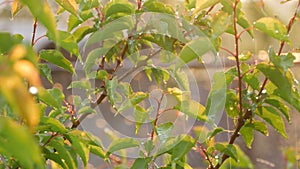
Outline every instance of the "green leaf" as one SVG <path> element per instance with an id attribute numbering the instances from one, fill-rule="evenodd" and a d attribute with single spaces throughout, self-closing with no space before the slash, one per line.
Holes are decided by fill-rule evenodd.
<path id="1" fill-rule="evenodd" d="M 0 154 L 5 155 L 9 157 L 12 157 L 19 162 L 21 168 L 41 168 L 41 169 L 45 168 L 44 161 L 43 159 L 38 145 L 32 136 L 32 135 L 28 129 L 7 118 L 1 117 L 0 118 Z"/>
<path id="2" fill-rule="evenodd" d="M 189 91 L 190 91 L 189 77 L 188 77 L 187 73 L 182 70 L 178 69 L 174 70 L 170 73 L 172 73 L 172 77 L 176 80 L 179 85 L 179 86 L 182 90 Z"/>
<path id="3" fill-rule="evenodd" d="M 61 7 L 71 13 L 72 15 L 77 16 L 78 16 L 78 5 L 75 0 L 55 0 L 60 6 Z"/>
<path id="4" fill-rule="evenodd" d="M 218 72 L 214 74 L 213 79 L 212 85 L 208 98 L 206 106 L 206 115 L 207 115 L 209 120 L 213 122 L 215 119 L 217 114 L 218 114 L 223 111 L 226 101 L 226 93 L 227 89 L 225 74 L 222 72 Z"/>
<path id="5" fill-rule="evenodd" d="M 141 102 L 147 98 L 149 97 L 149 93 L 139 92 L 134 92 L 136 93 L 132 93 L 129 97 L 130 101 L 132 105 L 135 105 Z"/>
<path id="6" fill-rule="evenodd" d="M 174 107 L 176 109 L 187 115 L 192 117 L 198 120 L 205 121 L 207 120 L 207 116 L 205 114 L 205 107 L 199 103 L 193 100 L 185 100 L 183 101 Z"/>
<path id="7" fill-rule="evenodd" d="M 186 0 L 184 3 L 185 8 L 190 10 L 191 9 L 195 8 L 196 6 L 196 0 Z"/>
<path id="8" fill-rule="evenodd" d="M 189 91 L 183 91 L 176 87 L 172 88 L 167 88 L 167 92 L 172 95 L 176 98 L 178 102 L 182 102 L 184 100 L 190 100 L 191 98 L 191 92 Z"/>
<path id="9" fill-rule="evenodd" d="M 64 57 L 62 53 L 56 50 L 42 50 L 41 52 L 40 50 L 40 55 L 41 59 L 42 59 L 53 64 L 66 70 L 72 73 L 75 73 L 75 71 L 73 67 L 71 62 Z"/>
<path id="10" fill-rule="evenodd" d="M 196 3 L 196 10 L 200 11 L 201 10 L 212 6 L 220 2 L 220 0 L 197 0 Z"/>
<path id="11" fill-rule="evenodd" d="M 226 160 L 223 164 L 224 165 L 221 165 L 220 169 L 226 169 L 230 168 L 235 169 L 254 169 L 253 163 L 252 162 L 249 158 L 237 145 L 232 145 L 235 147 L 237 156 L 238 158 L 238 160 L 236 161 L 230 158 L 231 159 Z"/>
<path id="12" fill-rule="evenodd" d="M 68 132 L 68 131 L 63 124 L 58 121 L 57 119 L 50 117 L 45 116 L 41 118 L 40 125 L 40 130 L 55 132 L 57 132 L 63 134 L 67 132 Z"/>
<path id="13" fill-rule="evenodd" d="M 208 139 L 210 139 L 217 135 L 218 134 L 223 132 L 225 130 L 223 128 L 219 127 L 216 128 L 212 130 L 214 131 L 209 132 L 208 135 Z"/>
<path id="14" fill-rule="evenodd" d="M 280 99 L 273 97 L 275 98 L 270 97 L 272 98 L 268 98 L 265 100 L 265 104 L 266 103 L 272 106 L 277 109 L 284 115 L 286 119 L 290 122 L 290 116 L 289 111 L 290 111 L 289 107 L 284 104 L 281 100 L 282 99 L 278 100 Z"/>
<path id="15" fill-rule="evenodd" d="M 73 15 L 70 15 L 68 19 L 68 32 L 70 32 L 76 27 L 82 23 L 90 18 L 94 17 L 93 16 L 93 13 L 90 11 L 82 11 L 80 15 L 81 19 L 80 19 L 77 17 Z"/>
<path id="16" fill-rule="evenodd" d="M 89 145 L 90 152 L 98 156 L 103 159 L 105 159 L 106 158 L 105 153 L 101 147 L 93 145 Z"/>
<path id="17" fill-rule="evenodd" d="M 142 10 L 146 12 L 151 12 L 164 13 L 173 15 L 175 13 L 172 7 L 165 4 L 161 2 L 159 2 L 155 0 L 150 0 L 146 1 L 143 5 L 143 6 Z"/>
<path id="18" fill-rule="evenodd" d="M 120 138 L 115 140 L 109 145 L 106 155 L 107 157 L 112 153 L 116 151 L 122 150 L 128 148 L 137 147 L 139 146 L 139 142 L 137 140 L 130 138 Z"/>
<path id="19" fill-rule="evenodd" d="M 130 15 L 134 13 L 135 9 L 135 8 L 133 4 L 125 0 L 121 1 L 114 0 L 110 2 L 105 6 L 103 11 L 105 15 L 106 20 L 115 19 L 118 17 L 124 16 L 125 15 Z"/>
<path id="20" fill-rule="evenodd" d="M 109 76 L 109 75 L 106 70 L 101 70 L 97 71 L 96 79 L 102 80 L 106 81 L 104 80 L 108 80 Z"/>
<path id="21" fill-rule="evenodd" d="M 288 99 L 286 100 L 292 99 L 292 77 L 286 73 L 285 74 L 281 71 L 277 69 L 273 66 L 265 64 L 258 64 L 257 67 L 258 71 L 259 70 L 278 88 L 281 95 L 281 97 Z"/>
<path id="22" fill-rule="evenodd" d="M 66 163 L 62 160 L 59 154 L 51 152 L 51 151 L 44 147 L 43 148 L 43 152 L 45 155 L 44 154 L 45 158 L 46 158 L 56 163 L 62 167 L 64 169 L 69 169 L 69 168 Z"/>
<path id="23" fill-rule="evenodd" d="M 192 136 L 186 135 L 187 136 L 183 137 L 181 141 L 173 148 L 172 152 L 171 156 L 172 154 L 172 161 L 177 161 L 183 158 L 187 153 L 191 151 L 191 150 L 194 146 L 196 142 L 196 140 L 191 137 Z"/>
<path id="24" fill-rule="evenodd" d="M 77 81 L 72 81 L 72 83 L 66 88 L 69 89 L 74 88 L 86 90 L 90 90 L 91 88 L 91 84 L 88 80 L 84 79 L 83 80 Z"/>
<path id="25" fill-rule="evenodd" d="M 89 53 L 86 60 L 84 65 L 84 69 L 87 74 L 91 73 L 92 69 L 95 65 L 97 65 L 99 59 L 109 51 L 109 49 L 105 48 L 98 48 Z"/>
<path id="26" fill-rule="evenodd" d="M 21 2 L 29 8 L 33 16 L 37 18 L 38 22 L 45 26 L 53 38 L 54 41 L 58 40 L 58 35 L 57 31 L 55 18 L 52 13 L 50 7 L 50 6 L 48 3 L 48 1 L 42 0 L 20 0 L 20 2 Z"/>
<path id="27" fill-rule="evenodd" d="M 190 135 L 183 135 L 185 134 L 174 137 L 170 137 L 164 144 L 160 146 L 155 155 L 155 159 L 156 158 L 161 155 L 166 153 L 173 154 L 172 158 L 173 160 L 177 160 L 181 158 L 184 155 L 194 146 L 195 142 L 195 141 Z"/>
<path id="28" fill-rule="evenodd" d="M 68 51 L 71 55 L 73 54 L 79 58 L 81 62 L 81 57 L 79 51 L 78 45 L 76 40 L 74 36 L 71 33 L 63 31 L 58 31 L 58 33 L 59 37 L 57 42 L 58 46 L 60 46 Z M 49 35 L 47 32 L 47 37 L 48 35 L 49 39 L 53 39 L 53 38 L 50 33 Z"/>
<path id="29" fill-rule="evenodd" d="M 75 161 L 72 156 L 72 153 L 64 143 L 63 141 L 65 141 L 62 139 L 53 139 L 46 145 L 54 148 L 58 154 L 62 162 L 63 161 L 68 167 L 69 168 L 73 169 L 77 168 L 77 162 L 76 158 Z"/>
<path id="30" fill-rule="evenodd" d="M 252 144 L 254 140 L 254 125 L 248 122 L 246 122 L 246 124 L 241 128 L 240 133 L 242 136 L 246 145 L 250 150 L 252 145 Z"/>
<path id="31" fill-rule="evenodd" d="M 219 11 L 218 12 L 213 14 L 212 19 L 211 28 L 212 26 L 212 36 L 214 39 L 218 37 L 228 29 L 228 27 L 232 25 L 232 18 L 227 12 Z"/>
<path id="32" fill-rule="evenodd" d="M 281 69 L 285 72 L 291 67 L 293 66 L 293 63 L 296 58 L 295 57 L 293 54 L 289 53 L 286 55 L 281 55 L 279 56 L 275 54 L 277 53 L 275 53 L 273 48 L 271 47 L 268 52 L 270 59 L 270 60 L 275 66 L 277 68 Z"/>
<path id="33" fill-rule="evenodd" d="M 77 113 L 80 114 L 92 113 L 96 113 L 95 109 L 94 109 L 89 106 L 83 106 L 85 107 L 80 108 Z"/>
<path id="34" fill-rule="evenodd" d="M 144 169 L 148 168 L 148 166 L 152 159 L 152 157 L 149 157 L 145 158 L 138 158 L 136 159 L 131 167 L 131 169 Z"/>
<path id="35" fill-rule="evenodd" d="M 238 100 L 236 92 L 233 90 L 228 89 L 226 96 L 226 101 L 225 108 L 226 112 L 229 117 L 234 118 L 238 116 Z"/>
<path id="36" fill-rule="evenodd" d="M 267 106 L 263 106 L 265 107 L 260 107 L 258 108 L 258 112 L 255 113 L 259 116 L 272 126 L 277 132 L 283 136 L 283 137 L 288 138 L 287 134 L 286 134 L 284 121 L 275 108 Z"/>
<path id="37" fill-rule="evenodd" d="M 215 145 L 215 149 L 221 152 L 222 153 L 223 153 L 234 159 L 237 163 L 238 160 L 237 151 L 235 146 L 231 144 L 216 143 Z"/>
<path id="38" fill-rule="evenodd" d="M 193 40 L 185 45 L 181 51 L 179 55 L 180 59 L 185 63 L 187 63 L 209 52 L 212 52 L 214 55 L 216 50 L 212 44 L 211 40 L 204 36 L 197 39 Z"/>
<path id="39" fill-rule="evenodd" d="M 265 123 L 260 121 L 253 121 L 254 128 L 257 132 L 258 131 L 263 134 L 267 136 L 268 136 L 269 132 L 268 134 L 268 129 Z"/>
<path id="40" fill-rule="evenodd" d="M 135 134 L 138 134 L 139 129 L 142 123 L 146 121 L 149 115 L 148 116 L 148 111 L 146 110 L 142 107 L 138 105 L 137 104 L 134 108 L 134 119 L 136 123 L 136 129 Z"/>
<path id="41" fill-rule="evenodd" d="M 155 129 L 156 132 L 158 137 L 159 137 L 159 140 L 163 143 L 170 137 L 170 133 L 171 135 L 174 127 L 173 123 L 169 122 L 168 122 L 166 123 L 165 123 L 158 125 Z"/>
<path id="42" fill-rule="evenodd" d="M 51 71 L 50 67 L 46 64 L 39 64 L 39 68 L 40 74 L 44 77 L 52 84 L 53 84 L 52 75 L 51 76 Z"/>
<path id="43" fill-rule="evenodd" d="M 81 27 L 80 27 L 73 32 L 73 36 L 74 36 L 76 42 L 78 43 L 87 35 L 91 33 L 96 31 L 97 29 L 89 27 L 90 26 L 83 26 Z"/>
<path id="44" fill-rule="evenodd" d="M 50 106 L 58 108 L 59 106 L 60 108 L 60 103 L 58 103 L 56 99 L 50 94 L 48 90 L 44 89 L 40 89 L 38 93 L 39 99 L 40 100 L 46 104 Z"/>
<path id="45" fill-rule="evenodd" d="M 66 134 L 66 135 L 71 142 L 72 143 L 72 147 L 74 150 L 80 157 L 86 169 L 88 163 L 89 157 L 89 152 L 90 152 L 88 147 L 87 146 L 87 145 L 82 142 L 81 143 L 80 137 L 74 136 L 70 133 Z"/>
<path id="46" fill-rule="evenodd" d="M 111 80 L 108 80 L 106 83 L 106 87 L 108 95 L 109 100 L 111 105 L 114 106 L 116 102 L 117 103 L 118 103 L 122 101 L 121 95 L 117 92 L 118 82 L 117 78 L 116 77 Z"/>
<path id="47" fill-rule="evenodd" d="M 288 36 L 287 33 L 287 29 L 285 25 L 282 22 L 275 18 L 271 17 L 264 17 L 262 18 L 261 18 L 254 23 L 254 27 L 272 37 L 276 39 L 281 41 L 285 41 L 289 42 L 290 41 Z"/>
<path id="48" fill-rule="evenodd" d="M 91 35 L 86 44 L 86 47 L 96 43 L 101 42 L 108 39 L 113 39 L 116 43 L 119 42 L 124 39 L 124 36 L 123 31 L 125 30 L 130 32 L 130 31 L 134 26 L 134 22 L 132 16 L 125 16 L 115 20 L 104 25 L 103 28 L 97 31 Z M 110 45 L 113 46 L 115 45 Z"/>

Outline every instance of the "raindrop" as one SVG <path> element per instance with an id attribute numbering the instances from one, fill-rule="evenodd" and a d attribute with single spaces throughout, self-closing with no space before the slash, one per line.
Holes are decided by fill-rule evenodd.
<path id="1" fill-rule="evenodd" d="M 38 93 L 38 89 L 34 86 L 33 86 L 29 88 L 29 92 L 34 95 L 36 95 Z"/>

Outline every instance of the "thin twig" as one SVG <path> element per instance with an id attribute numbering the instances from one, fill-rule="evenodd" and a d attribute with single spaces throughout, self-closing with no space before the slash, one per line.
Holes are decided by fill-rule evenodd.
<path id="1" fill-rule="evenodd" d="M 34 41 L 33 45 L 35 45 L 40 39 L 41 41 L 41 39 L 46 37 L 46 35 L 43 35 L 39 37 Z"/>
<path id="2" fill-rule="evenodd" d="M 34 46 L 35 39 L 37 26 L 37 18 L 34 19 L 33 29 L 31 43 L 32 46 Z"/>
<path id="3" fill-rule="evenodd" d="M 164 97 L 164 96 L 163 92 L 160 98 L 161 99 L 156 99 L 157 103 L 157 111 L 155 119 L 153 124 L 153 128 L 152 132 L 150 136 L 150 139 L 153 140 L 154 139 L 155 129 L 155 128 L 157 125 L 158 120 L 160 115 L 160 111 L 161 103 Z"/>
<path id="4" fill-rule="evenodd" d="M 237 124 L 233 134 L 232 134 L 228 143 L 229 144 L 233 144 L 238 136 L 239 136 L 239 132 L 242 127 L 244 126 L 245 122 L 245 117 L 248 117 L 248 110 L 243 117 L 243 113 L 242 94 L 242 79 L 239 57 L 239 34 L 237 28 L 237 7 L 240 1 L 241 0 L 236 0 L 234 5 L 233 6 L 234 23 L 234 27 L 235 45 L 235 53 L 236 63 L 238 74 L 238 84 L 239 102 L 239 116 Z M 214 167 L 214 166 L 209 167 L 209 169 L 219 169 L 221 166 L 229 157 L 227 154 L 223 154 L 222 159 L 223 160 Z"/>
<path id="5" fill-rule="evenodd" d="M 233 52 L 226 48 L 222 47 L 219 48 L 225 51 L 231 55 L 234 56 L 237 55 L 233 53 Z"/>
<path id="6" fill-rule="evenodd" d="M 213 164 L 211 159 L 209 155 L 206 150 L 200 142 L 198 140 L 197 144 L 199 145 L 199 149 L 197 146 L 196 149 L 200 154 L 201 155 L 203 153 L 205 157 L 205 160 L 207 160 L 209 164 L 208 168 L 213 167 Z"/>

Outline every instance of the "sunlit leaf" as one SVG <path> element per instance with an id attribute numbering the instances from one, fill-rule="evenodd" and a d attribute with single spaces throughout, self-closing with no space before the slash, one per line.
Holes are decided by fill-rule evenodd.
<path id="1" fill-rule="evenodd" d="M 257 132 L 258 131 L 263 134 L 267 136 L 268 136 L 269 132 L 268 134 L 268 129 L 266 125 L 266 123 L 259 121 L 253 121 L 254 128 Z"/>
<path id="2" fill-rule="evenodd" d="M 85 36 L 91 33 L 96 31 L 97 29 L 89 27 L 90 26 L 82 26 L 84 27 L 80 27 L 73 32 L 73 35 L 77 43 L 81 41 Z"/>
<path id="3" fill-rule="evenodd" d="M 24 5 L 23 4 L 18 1 L 20 0 L 14 0 L 11 6 L 11 14 L 13 18 L 21 9 L 22 9 Z"/>
<path id="4" fill-rule="evenodd" d="M 55 0 L 60 6 L 61 7 L 71 13 L 72 15 L 77 16 L 78 16 L 78 6 L 75 0 Z"/>
<path id="5" fill-rule="evenodd" d="M 141 125 L 142 125 L 142 123 L 146 121 L 149 115 L 148 116 L 148 111 L 146 110 L 142 107 L 138 105 L 137 104 L 134 108 L 134 117 L 136 124 L 136 129 L 135 133 L 137 134 Z"/>
<path id="6" fill-rule="evenodd" d="M 287 33 L 287 29 L 285 25 L 282 22 L 275 18 L 271 17 L 264 17 L 262 18 L 261 18 L 254 23 L 254 27 L 272 37 L 281 41 L 285 41 L 289 42 L 289 39 Z"/>
<path id="7" fill-rule="evenodd" d="M 14 71 L 19 74 L 22 78 L 24 78 L 29 81 L 28 82 L 34 86 L 38 87 L 41 86 L 41 80 L 40 82 L 39 72 L 33 64 L 33 63 L 30 62 L 26 60 L 18 60 L 13 66 Z"/>
<path id="8" fill-rule="evenodd" d="M 192 117 L 198 120 L 205 121 L 207 120 L 207 117 L 205 113 L 205 107 L 199 103 L 194 100 L 185 100 L 181 102 L 181 103 L 174 107 L 176 109 L 187 115 Z"/>
<path id="9" fill-rule="evenodd" d="M 242 136 L 247 147 L 250 148 L 251 148 L 252 144 L 254 140 L 254 125 L 248 122 L 241 128 L 240 133 Z"/>
<path id="10" fill-rule="evenodd" d="M 38 125 L 40 118 L 40 112 L 39 108 L 34 100 L 33 96 L 29 93 L 27 87 L 23 85 L 23 83 L 22 79 L 17 76 L 13 74 L 10 74 L 10 76 L 1 76 L 0 74 L 0 92 L 12 110 L 14 114 L 15 114 L 22 117 L 27 124 L 30 129 L 34 131 L 34 128 Z"/>
<path id="11" fill-rule="evenodd" d="M 273 106 L 275 108 L 279 110 L 285 117 L 288 121 L 292 120 L 290 118 L 289 110 L 290 111 L 289 107 L 285 105 L 282 101 L 277 98 L 268 98 L 265 100 L 265 104 L 266 103 Z"/>
<path id="12" fill-rule="evenodd" d="M 267 106 L 262 107 L 258 108 L 258 112 L 256 114 L 262 118 L 268 123 L 280 134 L 284 137 L 286 138 L 288 137 L 285 130 L 285 126 L 284 122 L 282 118 L 279 114 L 277 110 L 275 108 Z"/>

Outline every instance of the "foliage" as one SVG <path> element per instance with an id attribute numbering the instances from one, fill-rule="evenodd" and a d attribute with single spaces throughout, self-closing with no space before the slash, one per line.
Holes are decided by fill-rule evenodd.
<path id="1" fill-rule="evenodd" d="M 267 124 L 271 125 L 282 137 L 287 137 L 284 119 L 289 121 L 291 108 L 300 111 L 300 98 L 297 84 L 290 69 L 295 58 L 292 52 L 283 53 L 283 49 L 286 44 L 292 45 L 289 35 L 299 11 L 300 1 L 288 25 L 284 25 L 280 20 L 272 17 L 262 17 L 252 24 L 246 17 L 242 7 L 243 2 L 236 0 L 185 0 L 184 10 L 179 11 L 175 8 L 156 0 L 137 1 L 133 3 L 126 0 L 112 0 L 106 3 L 96 0 L 53 0 L 59 8 L 55 14 L 51 9 L 47 0 L 14 0 L 11 5 L 11 13 L 14 18 L 22 8 L 28 8 L 34 20 L 33 35 L 31 43 L 25 41 L 22 35 L 0 32 L 0 143 L 1 168 L 45 168 L 49 164 L 67 169 L 78 168 L 81 163 L 87 169 L 91 153 L 116 168 L 185 168 L 191 168 L 186 156 L 191 151 L 197 151 L 207 163 L 207 169 L 229 168 L 229 164 L 236 168 L 253 168 L 251 161 L 234 142 L 241 135 L 247 147 L 251 148 L 256 131 L 268 136 Z M 151 131 L 146 141 L 141 142 L 134 138 L 119 138 L 110 133 L 111 143 L 106 149 L 97 137 L 79 127 L 84 118 L 96 112 L 96 107 L 102 104 L 106 97 L 116 116 L 129 111 L 134 118 L 136 127 L 135 134 L 139 135 L 141 126 L 147 122 L 151 122 Z M 185 70 L 190 62 L 198 61 L 202 64 L 207 54 L 217 61 L 219 51 L 226 51 L 229 55 L 228 59 L 235 60 L 235 65 L 227 70 L 214 73 L 211 88 L 205 106 L 193 96 L 192 84 Z M 85 96 L 77 95 L 73 97 L 73 105 L 67 101 L 65 94 L 57 88 L 46 89 L 41 85 L 40 75 L 53 84 L 49 63 L 55 65 L 76 77 L 78 76 L 74 64 L 63 55 L 61 49 L 66 50 L 83 64 L 83 71 L 86 78 L 73 81 L 68 88 L 84 90 Z M 255 37 L 255 31 L 260 31 L 279 42 L 279 51 L 275 51 L 274 47 L 270 47 L 268 53 L 270 61 L 253 64 L 248 60 L 255 60 L 254 54 L 250 52 L 246 54 L 241 51 L 239 45 L 245 32 L 251 37 Z M 140 68 L 151 83 L 155 83 L 158 92 L 154 96 L 152 91 L 136 91 L 129 82 L 122 81 L 129 74 L 118 74 L 118 69 L 129 63 L 136 69 Z M 176 127 L 176 123 L 159 121 L 165 112 L 176 112 L 175 116 L 184 116 L 185 121 L 192 117 L 197 123 L 193 126 L 195 133 L 172 135 Z M 228 131 L 218 126 L 215 120 L 224 110 L 234 126 L 228 142 L 215 142 L 215 136 Z M 34 51 L 34 45 L 39 42 L 35 35 L 38 22 L 47 29 L 46 37 L 55 43 L 57 49 Z M 141 149 L 138 157 L 133 161 L 115 156 L 116 151 L 125 156 L 127 149 L 136 147 Z M 224 33 L 234 37 L 235 50 L 225 49 L 222 39 Z M 67 13 L 68 21 L 66 30 L 58 30 L 57 23 L 62 13 Z M 285 151 L 289 163 L 287 169 L 295 163 L 294 157 L 289 156 L 289 149 Z M 162 106 L 165 98 L 171 98 L 176 101 L 174 105 Z M 168 66 L 156 66 L 153 57 L 158 54 L 162 63 Z M 84 52 L 80 52 L 79 42 L 85 42 Z M 158 158 L 166 159 L 162 165 L 155 164 Z M 153 99 L 155 104 L 147 106 L 146 101 Z M 93 86 L 91 81 L 99 81 L 101 85 Z M 230 87 L 237 82 L 237 88 Z M 207 127 L 197 125 L 205 123 Z M 174 80 L 179 85 L 173 86 Z M 146 53 L 142 50 L 151 51 Z"/>

